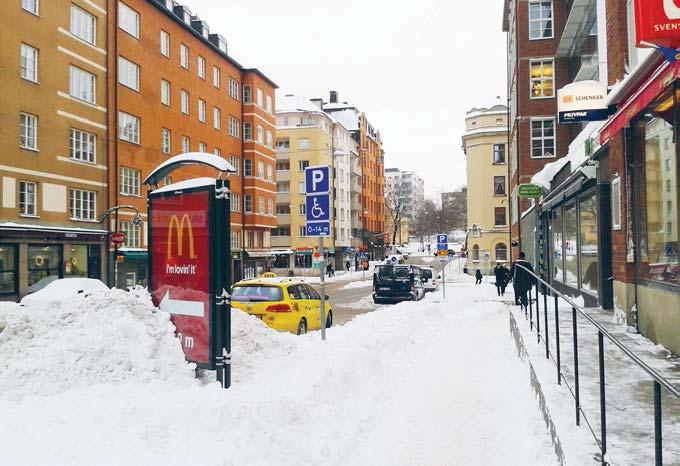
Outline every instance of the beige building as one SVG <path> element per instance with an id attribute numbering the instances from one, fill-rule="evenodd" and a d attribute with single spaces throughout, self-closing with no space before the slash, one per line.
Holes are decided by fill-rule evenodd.
<path id="1" fill-rule="evenodd" d="M 466 113 L 466 131 L 462 138 L 467 165 L 467 266 L 472 274 L 479 268 L 484 273 L 490 273 L 496 263 L 508 261 L 509 238 L 508 217 L 508 188 L 507 177 L 508 173 L 506 152 L 507 140 L 507 108 L 501 104 L 488 108 L 474 108 Z"/>
<path id="2" fill-rule="evenodd" d="M 114 3 L 103 0 L 14 0 L 5 3 L 0 23 L 2 38 L 0 49 L 0 81 L 2 85 L 0 96 L 0 293 L 0 299 L 17 299 L 44 286 L 52 280 L 68 277 L 91 277 L 106 280 L 104 263 L 107 233 L 99 219 L 107 204 L 108 155 L 107 150 L 107 17 L 111 15 Z"/>

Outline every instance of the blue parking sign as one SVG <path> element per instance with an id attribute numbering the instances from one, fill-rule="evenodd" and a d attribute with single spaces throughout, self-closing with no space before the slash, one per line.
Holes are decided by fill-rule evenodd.
<path id="1" fill-rule="evenodd" d="M 330 222 L 328 221 L 323 222 L 307 223 L 305 227 L 306 236 L 330 236 Z"/>
<path id="2" fill-rule="evenodd" d="M 320 165 L 322 166 L 313 166 L 305 168 L 305 193 L 308 195 L 312 194 L 327 193 L 329 192 L 330 182 L 329 184 L 330 176 L 330 170 L 329 166 Z"/>
<path id="3" fill-rule="evenodd" d="M 446 234 L 438 234 L 437 237 L 437 243 L 439 244 L 443 244 L 448 243 L 448 235 Z"/>
<path id="4" fill-rule="evenodd" d="M 305 200 L 306 204 L 306 222 L 313 222 L 330 221 L 330 198 L 329 194 L 313 194 L 311 195 L 307 195 Z"/>

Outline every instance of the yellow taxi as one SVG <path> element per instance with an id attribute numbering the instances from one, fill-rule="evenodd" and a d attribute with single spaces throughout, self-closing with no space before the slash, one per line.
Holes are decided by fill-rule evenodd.
<path id="1" fill-rule="evenodd" d="M 253 279 L 243 280 L 233 285 L 231 298 L 232 306 L 258 318 L 275 330 L 284 331 L 298 334 L 303 334 L 310 330 L 317 330 L 321 328 L 320 307 L 320 296 L 316 289 L 301 279 L 261 277 Z M 327 329 L 332 326 L 333 316 L 328 297 L 326 297 L 325 306 L 325 323 Z"/>

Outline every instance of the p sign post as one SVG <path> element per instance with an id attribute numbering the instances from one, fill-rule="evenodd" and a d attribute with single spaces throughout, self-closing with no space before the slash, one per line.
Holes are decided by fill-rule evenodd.
<path id="1" fill-rule="evenodd" d="M 442 287 L 443 299 L 444 301 L 446 296 L 445 291 L 446 286 L 445 277 L 445 270 L 448 263 L 448 234 L 437 234 L 437 250 L 440 261 L 444 263 L 442 270 Z"/>
<path id="2" fill-rule="evenodd" d="M 320 166 L 313 166 L 305 168 L 306 220 L 305 231 L 307 236 L 319 236 L 319 250 L 321 261 L 320 267 L 321 295 L 320 317 L 322 341 L 326 339 L 325 324 L 326 320 L 325 315 L 325 258 L 323 242 L 323 236 L 331 236 L 330 213 L 330 167 L 322 165 Z"/>

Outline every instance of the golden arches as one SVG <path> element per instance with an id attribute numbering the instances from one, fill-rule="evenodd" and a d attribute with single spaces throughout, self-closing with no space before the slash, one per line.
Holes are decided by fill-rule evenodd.
<path id="1" fill-rule="evenodd" d="M 172 237 L 173 225 L 175 228 L 177 239 L 177 256 L 183 256 L 183 235 L 185 224 L 185 221 L 188 228 L 189 236 L 189 255 L 191 259 L 196 259 L 194 248 L 194 240 L 192 227 L 190 219 L 188 215 L 184 214 L 180 222 L 175 214 L 172 216 L 168 225 L 167 254 L 169 260 L 172 256 Z"/>

